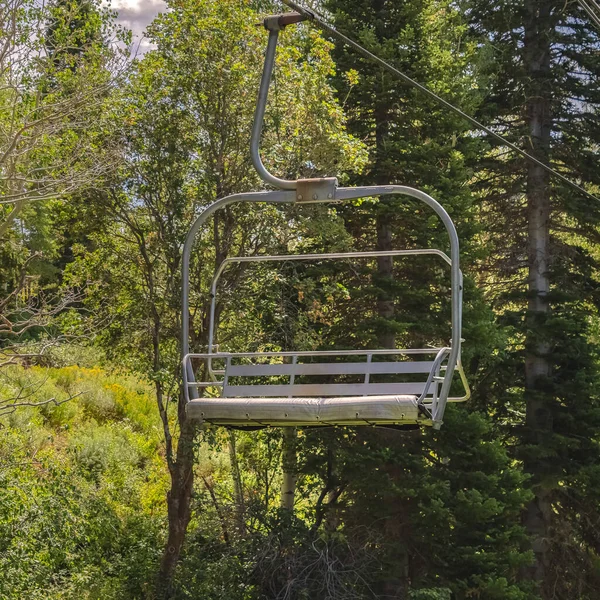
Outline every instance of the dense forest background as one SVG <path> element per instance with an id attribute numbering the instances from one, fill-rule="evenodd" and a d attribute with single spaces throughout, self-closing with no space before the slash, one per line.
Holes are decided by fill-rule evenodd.
<path id="1" fill-rule="evenodd" d="M 334 175 L 347 185 L 398 183 L 420 188 L 441 201 L 458 226 L 465 277 L 463 358 L 474 395 L 467 405 L 450 406 L 441 431 L 364 428 L 239 431 L 197 426 L 185 415 L 179 370 L 181 251 L 186 232 L 204 206 L 227 194 L 264 188 L 248 159 L 250 133 L 266 38 L 260 19 L 284 7 L 267 0 L 172 0 L 146 31 L 151 49 L 136 57 L 129 33 L 116 24 L 116 14 L 94 0 L 0 0 L 0 599 L 207 599 L 595 600 L 600 588 L 600 220 L 598 152 L 600 141 L 600 30 L 575 0 L 325 0 L 317 6 L 337 28 L 588 191 L 579 192 L 304 22 L 282 33 L 261 146 L 267 168 L 287 178 Z M 418 346 L 443 342 L 448 323 L 447 278 L 432 261 L 382 260 L 351 266 L 285 264 L 281 269 L 231 267 L 224 274 L 216 310 L 222 348 L 316 349 Z M 410 200 L 385 198 L 329 207 L 228 207 L 200 234 L 192 266 L 192 342 L 198 351 L 207 343 L 208 285 L 218 264 L 229 255 L 447 246 L 446 234 L 425 209 Z"/>

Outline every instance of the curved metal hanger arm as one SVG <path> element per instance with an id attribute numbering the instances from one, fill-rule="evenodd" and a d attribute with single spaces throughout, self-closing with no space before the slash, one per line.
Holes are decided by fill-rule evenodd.
<path id="1" fill-rule="evenodd" d="M 253 164 L 263 181 L 279 189 L 295 190 L 297 186 L 297 181 L 279 178 L 269 172 L 264 165 L 260 156 L 259 148 L 269 88 L 274 67 L 279 31 L 288 25 L 302 21 L 306 18 L 296 13 L 285 13 L 287 14 L 268 17 L 264 20 L 264 26 L 269 32 L 268 42 L 254 117 L 250 146 L 251 157 Z"/>

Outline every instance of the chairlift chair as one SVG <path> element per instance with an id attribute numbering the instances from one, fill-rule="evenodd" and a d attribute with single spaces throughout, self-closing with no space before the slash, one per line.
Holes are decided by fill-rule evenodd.
<path id="1" fill-rule="evenodd" d="M 183 250 L 182 283 L 182 351 L 184 391 L 188 417 L 210 423 L 233 427 L 279 427 L 349 425 L 427 425 L 440 428 L 447 402 L 467 401 L 470 393 L 461 362 L 462 274 L 459 265 L 459 242 L 455 226 L 445 209 L 429 195 L 416 189 L 399 185 L 352 187 L 338 187 L 337 179 L 332 177 L 294 180 L 280 179 L 267 171 L 260 158 L 259 144 L 267 98 L 274 62 L 279 30 L 305 19 L 295 12 L 265 18 L 264 24 L 269 34 L 264 66 L 255 113 L 251 141 L 252 161 L 262 179 L 277 190 L 235 194 L 217 200 L 202 211 L 190 229 Z M 447 263 L 450 269 L 451 289 L 451 336 L 449 346 L 437 348 L 266 352 L 221 352 L 215 344 L 215 314 L 217 283 L 224 270 L 231 263 L 331 260 L 337 260 L 410 255 L 435 255 Z M 206 353 L 191 353 L 189 345 L 189 271 L 190 257 L 199 230 L 216 211 L 226 206 L 239 202 L 285 204 L 338 203 L 361 198 L 402 194 L 417 199 L 433 210 L 445 226 L 450 242 L 450 256 L 438 249 L 423 249 L 272 256 L 228 257 L 221 263 L 212 281 L 208 347 Z M 449 396 L 457 372 L 465 393 L 461 396 Z M 205 395 L 208 388 L 219 390 L 217 398 Z M 204 373 L 203 380 L 195 380 L 198 372 Z"/>

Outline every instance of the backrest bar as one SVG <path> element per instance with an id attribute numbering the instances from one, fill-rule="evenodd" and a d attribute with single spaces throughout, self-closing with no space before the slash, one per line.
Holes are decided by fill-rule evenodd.
<path id="1" fill-rule="evenodd" d="M 409 382 L 405 383 L 367 383 L 345 384 L 279 384 L 271 385 L 267 384 L 255 385 L 223 385 L 223 397 L 333 397 L 371 395 L 377 396 L 384 395 L 413 395 L 418 396 L 425 390 L 425 382 Z"/>
<path id="2" fill-rule="evenodd" d="M 241 377 L 286 376 L 318 375 L 383 374 L 416 374 L 429 373 L 434 365 L 434 361 L 377 362 L 369 362 L 327 363 L 266 364 L 238 365 L 231 365 L 227 367 L 227 376 L 232 377 Z"/>

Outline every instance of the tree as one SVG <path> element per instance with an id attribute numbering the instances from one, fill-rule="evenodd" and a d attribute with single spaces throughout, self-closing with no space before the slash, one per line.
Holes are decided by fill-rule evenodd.
<path id="1" fill-rule="evenodd" d="M 598 544 L 596 529 L 582 524 L 597 520 L 598 482 L 593 465 L 597 460 L 598 395 L 597 348 L 589 327 L 598 310 L 597 257 L 592 249 L 598 242 L 599 205 L 552 178 L 544 169 L 510 153 L 490 140 L 493 149 L 481 162 L 482 205 L 496 260 L 488 263 L 487 283 L 494 283 L 489 294 L 510 337 L 503 361 L 487 389 L 488 401 L 501 419 L 509 421 L 518 440 L 514 450 L 530 474 L 535 495 L 523 517 L 535 554 L 535 564 L 522 575 L 537 581 L 542 598 L 594 598 L 599 581 L 595 564 Z M 480 109 L 483 117 L 536 158 L 593 191 L 598 189 L 596 150 L 600 132 L 597 52 L 598 34 L 581 9 L 549 0 L 538 2 L 524 0 L 513 4 L 471 2 L 471 23 L 482 44 L 483 72 L 488 78 L 488 94 Z"/>
<path id="2" fill-rule="evenodd" d="M 128 62 L 125 49 L 116 46 L 129 38 L 114 22 L 114 14 L 91 3 L 83 5 L 73 2 L 44 5 L 26 0 L 9 0 L 0 6 L 0 29 L 3 41 L 0 51 L 0 239 L 2 294 L 0 301 L 0 367 L 15 363 L 40 361 L 47 350 L 65 337 L 52 328 L 55 318 L 80 298 L 76 290 L 57 291 L 50 263 L 57 250 L 56 241 L 52 233 L 52 204 L 64 200 L 70 194 L 97 184 L 117 163 L 118 149 L 109 127 L 114 88 L 121 79 Z M 25 402 L 24 397 L 32 391 L 22 390 L 12 398 L 6 399 L 2 407 L 11 411 Z"/>
<path id="3" fill-rule="evenodd" d="M 477 532 L 457 524 L 451 508 L 445 517 L 455 524 L 457 536 L 445 545 L 423 547 L 423 539 L 434 541 L 442 532 L 426 534 L 430 520 L 436 522 L 436 504 L 450 508 L 442 492 L 448 480 L 436 468 L 430 469 L 431 452 L 450 461 L 449 473 L 464 485 L 478 490 L 465 504 L 478 497 L 494 504 L 494 493 L 504 494 L 502 482 L 496 490 L 470 482 L 468 469 L 492 474 L 496 466 L 486 466 L 478 449 L 464 463 L 452 457 L 463 449 L 458 439 L 470 436 L 486 422 L 474 416 L 458 418 L 451 411 L 439 438 L 415 432 L 357 431 L 355 435 L 331 436 L 329 456 L 318 468 L 335 501 L 320 510 L 343 515 L 341 529 L 369 525 L 382 537 L 379 576 L 371 583 L 378 594 L 402 599 L 421 592 L 490 595 L 495 588 L 499 597 L 527 598 L 527 587 L 517 582 L 517 570 L 501 553 L 486 565 L 486 575 L 477 581 L 455 568 L 445 571 L 439 565 L 452 563 L 450 556 L 460 546 L 464 565 L 477 558 L 476 544 L 465 541 L 470 535 L 486 537 L 487 524 Z M 469 272 L 482 251 L 470 182 L 473 175 L 471 164 L 481 147 L 481 139 L 470 134 L 467 125 L 416 91 L 339 45 L 335 54 L 340 74 L 337 85 L 349 117 L 349 130 L 367 141 L 372 157 L 364 173 L 352 180 L 357 183 L 400 183 L 424 189 L 442 202 L 457 225 L 461 242 L 462 269 L 466 271 L 464 328 L 466 362 L 477 362 L 490 353 L 498 338 L 491 313 L 469 279 Z M 448 2 L 350 2 L 335 0 L 326 3 L 340 31 L 346 32 L 406 73 L 467 110 L 474 110 L 480 100 L 477 73 L 471 68 L 475 51 L 465 20 L 455 4 Z M 445 285 L 436 266 L 426 261 L 405 262 L 382 259 L 375 270 L 366 268 L 350 288 L 353 298 L 353 309 L 337 332 L 341 341 L 352 331 L 364 346 L 418 347 L 443 342 L 440 338 L 447 330 L 448 308 Z M 440 247 L 447 245 L 445 234 L 419 204 L 396 199 L 384 199 L 378 203 L 364 203 L 343 215 L 357 247 L 370 250 L 374 239 L 378 249 Z M 521 566 L 527 563 L 527 554 L 519 552 L 523 530 L 517 525 L 508 545 Z M 513 519 L 528 494 L 513 497 Z M 508 489 L 517 490 L 523 479 L 508 483 Z M 422 493 L 432 500 L 426 507 L 419 499 Z M 499 542 L 501 527 L 490 535 Z"/>
<path id="4" fill-rule="evenodd" d="M 186 417 L 179 368 L 180 253 L 185 235 L 200 209 L 216 198 L 259 186 L 249 160 L 249 138 L 266 36 L 254 26 L 258 14 L 234 1 L 216 3 L 206 0 L 173 3 L 151 26 L 148 37 L 157 46 L 140 61 L 122 109 L 128 163 L 108 191 L 94 198 L 97 213 L 108 213 L 111 219 L 96 230 L 97 249 L 71 265 L 71 281 L 93 280 L 87 304 L 98 314 L 112 315 L 111 322 L 98 337 L 114 358 L 126 356 L 129 365 L 145 372 L 154 382 L 165 438 L 165 454 L 171 477 L 168 500 L 169 533 L 161 564 L 158 586 L 161 596 L 172 594 L 174 574 L 190 520 L 194 473 L 196 426 Z M 282 164 L 287 165 L 284 176 L 336 167 L 340 171 L 365 159 L 361 144 L 344 132 L 343 115 L 326 80 L 333 68 L 327 43 L 313 32 L 301 29 L 284 35 L 278 62 L 278 76 L 265 133 L 265 159 L 274 171 Z M 257 253 L 279 242 L 277 230 L 291 218 L 278 209 L 228 208 L 216 217 L 211 229 L 199 235 L 197 255 L 192 266 L 192 340 L 197 349 L 207 342 L 208 284 L 217 265 L 229 254 Z M 233 269 L 227 276 L 228 293 L 235 291 L 240 272 Z M 310 147 L 312 164 L 308 165 L 302 149 Z"/>
<path id="5" fill-rule="evenodd" d="M 111 89 L 122 74 L 126 64 L 125 53 L 111 44 L 128 39 L 123 32 L 112 25 L 112 13 L 89 4 L 65 3 L 41 7 L 26 0 L 9 0 L 1 6 L 0 23 L 4 41 L 0 55 L 1 80 L 0 141 L 0 201 L 4 208 L 0 229 L 0 235 L 5 236 L 11 224 L 31 201 L 57 198 L 98 181 L 114 163 L 117 157 L 110 145 L 104 144 L 107 132 L 102 128 L 110 111 L 107 101 Z M 88 39 L 83 42 L 82 29 Z"/>
<path id="6" fill-rule="evenodd" d="M 348 114 L 351 130 L 368 143 L 372 156 L 367 169 L 352 182 L 362 184 L 384 184 L 391 183 L 413 185 L 429 191 L 440 200 L 458 222 L 465 245 L 461 251 L 468 256 L 468 241 L 475 233 L 474 224 L 466 218 L 472 206 L 471 192 L 466 184 L 471 174 L 468 162 L 478 147 L 478 141 L 465 134 L 467 126 L 412 88 L 360 57 L 346 52 L 340 45 L 335 56 L 341 75 L 336 82 Z M 451 4 L 443 2 L 366 2 L 349 4 L 344 1 L 333 0 L 327 4 L 340 28 L 351 33 L 377 54 L 437 91 L 449 91 L 451 99 L 467 108 L 477 105 L 476 79 L 467 71 L 474 48 L 466 38 L 467 31 L 459 13 Z M 349 226 L 357 239 L 376 239 L 377 248 L 384 250 L 402 246 L 415 247 L 434 239 L 445 244 L 442 230 L 431 228 L 425 216 L 427 212 L 416 202 L 387 198 L 377 204 L 366 204 L 356 218 L 348 215 Z M 402 305 L 406 305 L 406 294 L 399 303 L 400 293 L 409 291 L 398 287 L 402 277 L 390 258 L 379 258 L 373 284 L 378 290 L 378 320 L 372 324 L 381 346 L 393 347 L 398 336 L 404 334 L 406 318 L 414 320 L 414 309 L 410 316 L 402 314 Z M 419 263 L 414 270 L 402 271 L 408 277 L 416 272 L 423 273 L 424 264 Z M 419 302 L 428 303 L 422 293 Z M 430 311 L 422 310 L 423 317 Z"/>

